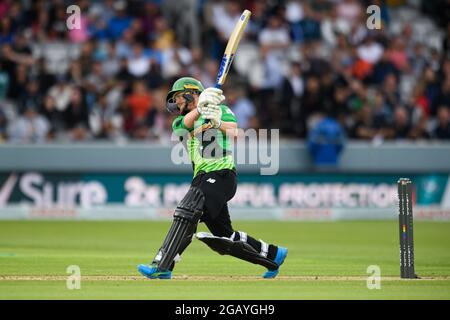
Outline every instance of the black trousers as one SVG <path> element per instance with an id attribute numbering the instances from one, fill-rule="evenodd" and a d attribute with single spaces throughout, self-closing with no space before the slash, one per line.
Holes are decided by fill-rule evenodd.
<path id="1" fill-rule="evenodd" d="M 205 196 L 204 213 L 199 221 L 204 222 L 213 235 L 220 237 L 230 237 L 234 231 L 232 225 L 228 208 L 227 202 L 233 198 L 236 192 L 237 184 L 237 176 L 235 170 L 225 169 L 207 173 L 199 172 L 190 185 L 200 188 Z"/>
<path id="2" fill-rule="evenodd" d="M 233 198 L 236 192 L 237 186 L 237 176 L 235 170 L 225 169 L 207 173 L 199 172 L 190 185 L 201 189 L 205 196 L 205 202 L 202 216 L 199 221 L 205 223 L 208 228 L 214 236 L 230 238 L 234 233 L 228 208 L 227 202 Z M 260 252 L 262 248 L 262 243 L 249 235 L 246 235 L 246 242 L 256 250 L 256 252 Z M 277 247 L 269 243 L 267 257 L 273 260 L 277 251 Z M 234 242 L 240 240 L 240 233 L 235 233 L 233 237 Z M 184 247 L 180 248 L 179 253 L 181 255 L 189 243 Z M 172 263 L 170 270 L 173 270 L 175 263 Z"/>

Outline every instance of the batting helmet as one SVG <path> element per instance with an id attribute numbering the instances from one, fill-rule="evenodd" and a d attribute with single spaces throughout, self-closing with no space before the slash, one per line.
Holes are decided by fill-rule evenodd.
<path id="1" fill-rule="evenodd" d="M 175 81 L 171 89 L 168 93 L 166 97 L 166 106 L 168 111 L 172 113 L 178 110 L 178 108 L 173 98 L 174 95 L 178 92 L 187 91 L 193 93 L 198 93 L 203 92 L 204 88 L 200 81 L 194 78 L 190 77 L 184 77 Z"/>

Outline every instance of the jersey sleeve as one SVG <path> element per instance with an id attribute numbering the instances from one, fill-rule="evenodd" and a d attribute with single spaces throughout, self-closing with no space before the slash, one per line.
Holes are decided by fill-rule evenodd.
<path id="1" fill-rule="evenodd" d="M 222 115 L 221 120 L 225 122 L 233 122 L 237 123 L 237 120 L 235 115 L 228 106 L 224 105 L 221 105 Z"/>
<path id="2" fill-rule="evenodd" d="M 172 124 L 172 128 L 174 133 L 177 135 L 181 136 L 185 134 L 186 132 L 186 130 L 190 132 L 194 129 L 192 128 L 187 128 L 184 123 L 184 116 L 177 116 L 179 117 L 175 118 Z"/>

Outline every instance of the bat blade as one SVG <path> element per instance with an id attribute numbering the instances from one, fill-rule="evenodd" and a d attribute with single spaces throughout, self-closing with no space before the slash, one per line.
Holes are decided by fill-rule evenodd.
<path id="1" fill-rule="evenodd" d="M 215 86 L 217 88 L 221 88 L 225 81 L 236 53 L 238 46 L 244 32 L 246 26 L 250 18 L 251 14 L 250 10 L 244 10 L 239 19 L 228 41 L 220 66 Z"/>

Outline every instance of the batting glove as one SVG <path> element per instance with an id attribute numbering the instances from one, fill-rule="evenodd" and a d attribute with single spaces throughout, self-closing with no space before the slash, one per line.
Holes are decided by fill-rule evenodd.
<path id="1" fill-rule="evenodd" d="M 213 128 L 219 128 L 221 125 L 221 121 L 222 113 L 221 109 L 219 105 L 211 105 L 211 104 L 206 107 L 204 111 L 203 116 L 205 119 L 209 120 Z"/>
<path id="2" fill-rule="evenodd" d="M 223 101 L 225 100 L 225 95 L 224 97 L 223 92 L 221 89 L 210 87 L 211 88 L 206 88 L 200 95 L 198 100 L 197 109 L 200 114 L 203 115 L 205 111 L 206 106 L 210 104 L 211 105 L 218 105 Z"/>

